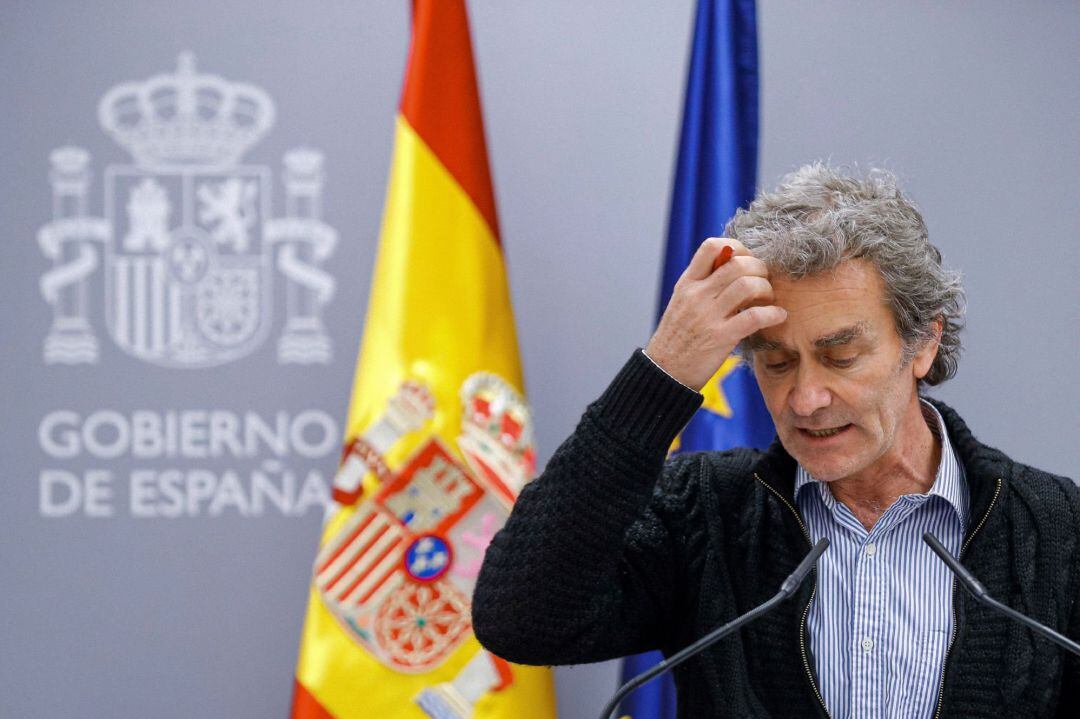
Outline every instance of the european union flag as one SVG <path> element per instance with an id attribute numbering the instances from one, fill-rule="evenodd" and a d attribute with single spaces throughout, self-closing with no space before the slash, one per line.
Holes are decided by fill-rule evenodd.
<path id="1" fill-rule="evenodd" d="M 694 34 L 671 207 L 659 309 L 662 315 L 676 282 L 701 242 L 708 237 L 722 235 L 727 221 L 739 207 L 750 203 L 755 193 L 758 139 L 758 82 L 755 0 L 698 0 Z M 774 435 L 774 429 L 751 371 L 733 355 L 701 391 L 706 400 L 679 437 L 678 451 L 730 448 L 734 446 L 767 447 Z M 675 715 L 675 690 L 669 674 L 644 686 L 624 702 L 623 711 L 636 719 L 672 719 Z M 642 672 L 661 659 L 658 652 L 626 658 L 623 667 L 624 681 Z"/>

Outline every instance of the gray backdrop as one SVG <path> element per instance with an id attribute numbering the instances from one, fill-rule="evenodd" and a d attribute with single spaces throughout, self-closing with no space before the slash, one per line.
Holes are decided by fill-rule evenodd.
<path id="1" fill-rule="evenodd" d="M 149 3 L 8 2 L 0 10 L 0 212 L 5 228 L 0 296 L 4 310 L 2 439 L 6 494 L 0 511 L 0 715 L 6 717 L 269 717 L 285 714 L 319 521 L 318 486 L 332 475 L 336 452 L 321 442 L 343 419 L 375 249 L 407 39 L 407 2 L 178 1 Z M 1074 3 L 791 1 L 761 0 L 759 12 L 763 100 L 762 185 L 812 158 L 889 167 L 904 176 L 948 262 L 964 271 L 971 304 L 960 375 L 938 394 L 961 409 L 981 438 L 1050 470 L 1075 475 L 1074 417 L 1080 394 L 1071 378 L 1078 353 L 1077 227 L 1080 223 L 1080 52 L 1080 7 Z M 647 342 L 653 316 L 692 12 L 692 2 L 470 2 L 496 192 L 541 460 L 545 460 L 633 348 Z M 272 267 L 273 294 L 250 307 L 267 331 L 240 359 L 211 368 L 165 367 L 160 354 L 128 352 L 105 320 L 112 313 L 100 241 L 43 251 L 38 231 L 74 206 L 54 208 L 51 151 L 74 144 L 90 153 L 85 215 L 102 218 L 107 194 L 124 208 L 105 168 L 133 163 L 98 123 L 97 102 L 112 86 L 175 71 L 180 52 L 194 52 L 198 70 L 263 87 L 278 111 L 273 127 L 241 160 L 269 175 L 260 223 L 290 214 L 281 158 L 294 147 L 314 148 L 325 158 L 321 219 L 339 235 L 330 257 L 299 256 L 329 278 L 336 291 L 331 299 Z M 198 431 L 212 422 L 273 425 L 282 414 L 282 436 L 232 451 L 197 440 L 173 451 L 124 441 L 124 427 L 186 421 Z M 561 717 L 593 717 L 615 684 L 615 664 L 558 669 Z M 45 344 L 58 319 L 83 317 L 98 346 L 95 364 L 46 363 Z M 297 313 L 323 322 L 323 363 L 288 362 L 279 349 Z M 48 274 L 78 263 L 82 246 L 100 261 L 93 272 Z"/>

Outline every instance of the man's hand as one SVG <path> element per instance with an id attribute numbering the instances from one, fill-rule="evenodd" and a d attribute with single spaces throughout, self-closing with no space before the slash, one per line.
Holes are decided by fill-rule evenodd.
<path id="1" fill-rule="evenodd" d="M 742 339 L 764 328 L 782 323 L 788 317 L 785 310 L 772 304 L 773 294 L 766 265 L 736 240 L 725 238 L 708 238 L 699 248 L 678 281 L 656 331 L 645 349 L 646 354 L 670 375 L 688 387 L 700 390 Z M 733 255 L 729 261 L 714 269 L 714 262 L 725 246 L 732 247 Z"/>

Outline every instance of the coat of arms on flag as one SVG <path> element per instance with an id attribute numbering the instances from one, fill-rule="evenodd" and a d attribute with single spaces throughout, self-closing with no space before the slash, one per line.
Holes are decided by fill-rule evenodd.
<path id="1" fill-rule="evenodd" d="M 493 374 L 481 372 L 470 376 L 461 388 L 463 421 L 456 452 L 434 435 L 427 437 L 399 468 L 389 468 L 383 454 L 405 433 L 423 428 L 435 409 L 433 397 L 423 384 L 405 382 L 390 400 L 383 416 L 348 445 L 334 483 L 334 497 L 345 506 L 356 503 L 355 513 L 323 546 L 315 562 L 315 583 L 325 603 L 357 642 L 388 667 L 403 672 L 425 672 L 442 663 L 470 630 L 470 600 L 483 554 L 495 530 L 502 525 L 519 490 L 535 469 L 528 409 L 524 401 L 510 385 Z M 361 480 L 369 471 L 379 478 L 380 486 L 372 498 L 362 497 Z"/>

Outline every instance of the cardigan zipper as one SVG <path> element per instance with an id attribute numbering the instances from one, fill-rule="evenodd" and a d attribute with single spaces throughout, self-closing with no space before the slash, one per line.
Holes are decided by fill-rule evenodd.
<path id="1" fill-rule="evenodd" d="M 945 675 L 949 656 L 957 635 L 956 597 L 957 585 L 957 580 L 954 575 L 952 586 L 953 595 L 952 608 L 952 617 L 953 623 L 951 637 L 943 660 L 940 674 L 938 699 L 934 719 L 940 719 L 943 704 Z M 986 511 L 975 528 L 964 542 L 956 560 L 962 560 L 965 552 L 977 533 L 981 530 L 996 503 L 1002 487 L 1002 478 L 998 477 L 994 494 Z"/>
<path id="2" fill-rule="evenodd" d="M 803 611 L 800 623 L 799 635 L 801 655 L 805 671 L 811 687 L 825 715 L 831 719 L 831 715 L 818 688 L 810 665 L 806 642 L 806 629 L 808 614 L 816 593 L 817 579 L 817 571 L 815 567 L 814 574 L 814 582 L 809 599 Z M 798 523 L 809 546 L 814 546 L 808 530 L 797 510 L 786 498 L 754 472 L 755 479 L 777 496 L 792 513 Z"/>

